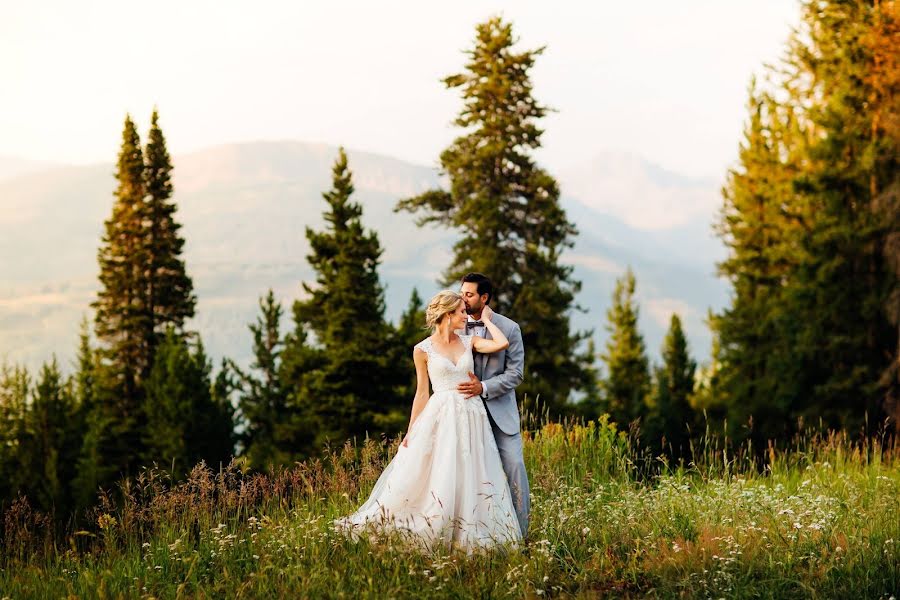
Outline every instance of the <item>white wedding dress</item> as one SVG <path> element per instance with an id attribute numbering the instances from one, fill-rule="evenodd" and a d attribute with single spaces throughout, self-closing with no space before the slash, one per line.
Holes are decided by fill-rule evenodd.
<path id="1" fill-rule="evenodd" d="M 460 335 L 465 350 L 456 364 L 433 348 L 429 337 L 415 346 L 427 353 L 427 366 L 433 393 L 408 434 L 407 447 L 400 446 L 396 455 L 379 477 L 369 498 L 355 513 L 335 521 L 335 527 L 354 536 L 370 528 L 377 531 L 392 530 L 403 532 L 427 546 L 438 544 L 461 547 L 468 551 L 500 544 L 517 542 L 522 537 L 507 481 L 483 401 L 477 397 L 466 399 L 456 388 L 473 370 L 472 336 Z"/>

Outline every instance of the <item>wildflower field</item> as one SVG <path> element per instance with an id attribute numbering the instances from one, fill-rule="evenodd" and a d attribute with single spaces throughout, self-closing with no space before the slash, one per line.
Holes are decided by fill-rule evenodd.
<path id="1" fill-rule="evenodd" d="M 806 435 L 784 447 L 768 449 L 766 461 L 750 461 L 750 451 L 704 441 L 693 462 L 677 467 L 639 452 L 612 425 L 546 424 L 526 437 L 526 458 L 532 482 L 533 510 L 528 542 L 522 547 L 467 555 L 444 548 L 416 552 L 392 536 L 353 542 L 331 530 L 331 519 L 352 511 L 366 496 L 398 442 L 365 441 L 269 475 L 244 473 L 238 461 L 216 472 L 199 465 L 186 482 L 171 485 L 165 473 L 151 468 L 112 493 L 89 515 L 63 533 L 21 501 L 5 512 L 0 560 L 0 598 L 306 598 L 520 597 L 845 598 L 889 598 L 900 593 L 900 467 L 896 443 L 855 442 L 842 434 Z"/>

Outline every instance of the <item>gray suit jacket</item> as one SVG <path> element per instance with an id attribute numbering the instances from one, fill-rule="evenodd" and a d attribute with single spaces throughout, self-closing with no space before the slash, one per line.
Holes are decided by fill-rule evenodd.
<path id="1" fill-rule="evenodd" d="M 521 332 L 518 324 L 505 316 L 495 313 L 491 321 L 505 334 L 509 341 L 509 347 L 496 353 L 486 354 L 476 353 L 474 357 L 475 375 L 486 385 L 489 395 L 485 402 L 486 407 L 499 429 L 510 436 L 520 432 L 520 422 L 515 389 L 524 380 L 524 350 Z M 491 339 L 490 332 L 486 330 L 485 337 Z"/>

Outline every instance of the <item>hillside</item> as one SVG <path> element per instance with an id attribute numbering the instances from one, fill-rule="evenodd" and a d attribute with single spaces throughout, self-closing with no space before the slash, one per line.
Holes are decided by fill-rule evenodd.
<path id="1" fill-rule="evenodd" d="M 321 227 L 322 192 L 328 188 L 335 147 L 286 141 L 226 145 L 174 157 L 174 182 L 186 246 L 186 260 L 199 299 L 196 326 L 214 358 L 225 355 L 246 363 L 251 347 L 246 325 L 255 319 L 258 297 L 271 287 L 286 304 L 300 293 L 299 282 L 312 276 L 306 261 L 305 226 Z M 709 231 L 710 212 L 696 208 L 715 196 L 715 185 L 666 174 L 632 157 L 602 160 L 619 168 L 599 168 L 595 162 L 561 176 L 564 206 L 580 231 L 575 248 L 564 256 L 584 285 L 578 300 L 587 312 L 574 315 L 575 326 L 595 329 L 598 340 L 603 340 L 605 313 L 615 278 L 628 264 L 635 268 L 643 311 L 641 325 L 652 353 L 656 354 L 672 310 L 682 313 L 695 355 L 706 356 L 710 339 L 703 321 L 708 306 L 720 307 L 726 299 L 725 285 L 714 277 L 714 263 L 722 250 Z M 110 214 L 114 184 L 112 165 L 61 167 L 23 173 L 0 182 L 0 358 L 35 366 L 55 352 L 66 367 L 73 356 L 80 318 L 87 313 L 96 291 L 96 254 L 104 221 Z M 415 285 L 425 297 L 437 290 L 436 280 L 447 262 L 453 233 L 416 227 L 412 216 L 392 212 L 397 200 L 439 184 L 434 169 L 374 154 L 349 151 L 358 201 L 364 205 L 364 221 L 378 232 L 385 250 L 380 274 L 387 287 L 388 317 L 396 319 Z M 684 215 L 665 222 L 642 223 L 632 212 L 624 211 L 616 190 L 629 190 L 628 207 L 645 197 L 646 210 L 676 214 L 672 198 L 693 197 L 685 203 Z M 566 193 L 571 187 L 580 197 Z"/>

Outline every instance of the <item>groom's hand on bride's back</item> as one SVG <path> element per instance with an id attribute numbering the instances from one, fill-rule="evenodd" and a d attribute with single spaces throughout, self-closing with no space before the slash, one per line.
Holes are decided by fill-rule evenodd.
<path id="1" fill-rule="evenodd" d="M 474 373 L 470 372 L 469 375 L 469 381 L 458 384 L 457 390 L 467 398 L 481 395 L 483 391 L 483 387 L 481 381 L 476 377 Z"/>

